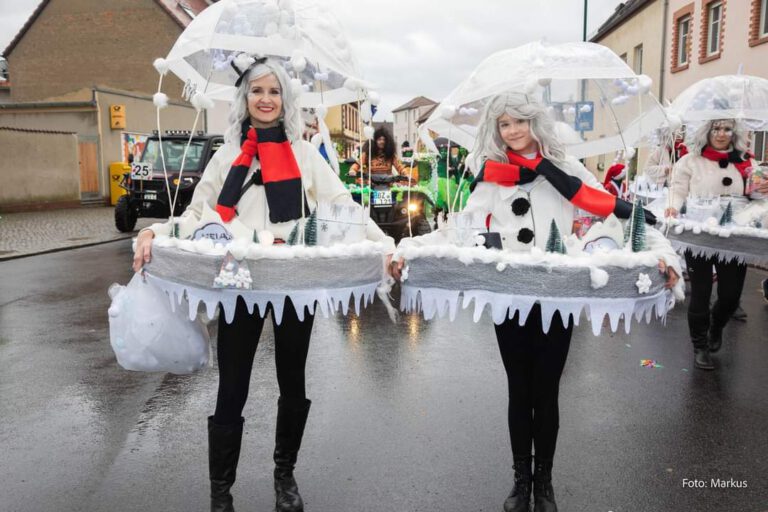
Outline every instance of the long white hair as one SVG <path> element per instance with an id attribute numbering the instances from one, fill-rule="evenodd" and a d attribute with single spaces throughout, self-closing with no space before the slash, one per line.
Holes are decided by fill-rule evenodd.
<path id="1" fill-rule="evenodd" d="M 248 72 L 248 76 L 243 80 L 237 89 L 235 97 L 231 104 L 229 118 L 229 126 L 225 133 L 225 141 L 239 147 L 241 136 L 242 124 L 249 116 L 247 105 L 247 95 L 251 81 L 270 74 L 276 77 L 280 85 L 282 104 L 282 112 L 281 119 L 284 125 L 288 140 L 292 143 L 302 138 L 302 124 L 298 96 L 294 93 L 290 78 L 280 63 L 268 57 L 265 62 L 257 64 Z"/>
<path id="2" fill-rule="evenodd" d="M 700 155 L 702 150 L 709 144 L 710 133 L 715 124 L 725 121 L 733 123 L 733 135 L 731 140 L 731 144 L 733 148 L 740 152 L 741 158 L 746 158 L 746 154 L 749 149 L 749 141 L 747 135 L 747 131 L 742 123 L 737 120 L 731 119 L 723 119 L 719 120 L 713 120 L 705 122 L 694 131 L 690 135 L 686 140 L 686 145 L 691 153 L 695 155 Z"/>
<path id="3" fill-rule="evenodd" d="M 476 152 L 481 160 L 487 159 L 503 163 L 508 163 L 506 143 L 502 140 L 498 126 L 498 118 L 506 113 L 514 119 L 524 119 L 529 120 L 532 138 L 538 143 L 540 154 L 554 163 L 562 163 L 566 157 L 565 149 L 562 143 L 556 138 L 554 121 L 547 113 L 544 106 L 526 94 L 518 93 L 506 93 L 492 98 L 487 104 L 483 112 L 477 137 Z"/>

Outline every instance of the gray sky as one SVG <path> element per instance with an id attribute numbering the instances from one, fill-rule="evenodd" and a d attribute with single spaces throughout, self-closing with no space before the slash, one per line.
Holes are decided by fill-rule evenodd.
<path id="1" fill-rule="evenodd" d="M 545 39 L 552 42 L 582 40 L 583 0 L 323 0 L 340 20 L 354 49 L 364 77 L 377 85 L 382 98 L 381 111 L 375 119 L 391 118 L 390 111 L 415 96 L 423 95 L 438 101 L 470 73 L 481 60 L 494 52 L 536 40 Z M 0 49 L 5 49 L 39 2 L 35 0 L 0 0 Z M 588 33 L 592 33 L 614 10 L 620 0 L 589 0 Z"/>

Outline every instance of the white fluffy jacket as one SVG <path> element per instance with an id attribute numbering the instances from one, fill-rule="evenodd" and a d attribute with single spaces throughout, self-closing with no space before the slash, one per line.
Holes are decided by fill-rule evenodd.
<path id="1" fill-rule="evenodd" d="M 718 162 L 707 159 L 702 156 L 689 153 L 680 159 L 674 166 L 671 189 L 672 197 L 672 207 L 679 210 L 689 195 L 701 197 L 723 195 L 744 195 L 744 182 L 741 175 L 735 165 L 729 164 L 725 169 L 721 169 Z M 730 179 L 725 182 L 731 182 L 727 186 L 724 182 L 725 177 Z M 754 166 L 756 162 L 752 161 L 750 165 Z"/>
<path id="2" fill-rule="evenodd" d="M 302 176 L 302 181 L 310 211 L 306 212 L 307 217 L 318 202 L 335 203 L 354 203 L 353 199 L 337 176 L 310 142 L 301 140 L 291 143 L 294 155 Z M 196 186 L 191 202 L 178 221 L 187 228 L 192 229 L 200 220 L 204 203 L 214 209 L 232 162 L 239 153 L 239 148 L 231 144 L 225 144 L 216 153 L 207 165 L 200 182 Z M 296 221 L 291 221 L 274 224 L 269 221 L 269 213 L 264 185 L 251 185 L 243 193 L 237 205 L 238 219 L 248 227 L 257 231 L 268 230 L 277 238 L 287 239 Z M 372 220 L 367 223 L 367 239 L 384 242 L 390 252 L 394 251 L 394 242 L 392 238 L 385 235 Z M 157 223 L 147 227 L 157 234 L 169 235 L 171 230 L 170 222 Z M 247 183 L 253 173 L 260 165 L 258 159 L 254 159 L 245 181 Z"/>

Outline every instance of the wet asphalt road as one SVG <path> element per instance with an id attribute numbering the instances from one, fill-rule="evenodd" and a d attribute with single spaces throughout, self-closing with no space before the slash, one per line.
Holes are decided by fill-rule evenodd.
<path id="1" fill-rule="evenodd" d="M 107 285 L 129 280 L 130 242 L 121 242 L 0 263 L 0 511 L 207 511 L 207 455 L 205 419 L 213 410 L 218 373 L 213 367 L 189 376 L 132 373 L 118 368 L 108 342 Z M 506 425 L 506 382 L 489 319 L 474 325 L 466 312 L 453 323 L 444 320 L 427 323 L 415 316 L 403 317 L 397 326 L 390 323 L 378 302 L 359 318 L 317 319 L 308 364 L 308 395 L 314 401 L 296 474 L 308 511 L 498 511 L 511 486 L 511 456 Z M 756 291 L 766 272 L 749 270 L 743 300 L 749 321 L 730 323 L 716 372 L 694 371 L 683 306 L 670 313 L 666 328 L 633 324 L 632 333 L 593 337 L 586 322 L 576 329 L 561 386 L 561 428 L 553 481 L 561 511 L 768 511 L 768 307 Z M 268 511 L 272 508 L 271 455 L 277 394 L 271 327 L 265 327 L 253 374 L 238 479 L 233 491 L 238 511 Z M 747 488 L 683 488 L 683 478 L 711 484 L 711 479 L 746 481 Z M 656 359 L 664 368 L 640 368 L 643 358 Z"/>

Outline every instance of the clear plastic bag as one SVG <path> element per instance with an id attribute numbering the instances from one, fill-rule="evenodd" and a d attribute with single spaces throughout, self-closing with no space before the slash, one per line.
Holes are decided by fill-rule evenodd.
<path id="1" fill-rule="evenodd" d="M 172 309 L 168 297 L 163 291 L 144 280 L 140 274 L 135 274 L 127 286 L 114 284 L 108 289 L 112 302 L 109 309 L 110 341 L 119 365 L 128 370 L 155 372 L 168 372 L 176 374 L 187 374 L 198 370 L 207 364 L 209 355 L 209 338 L 206 327 L 198 320 L 190 321 L 187 315 L 188 306 L 186 301 Z"/>

